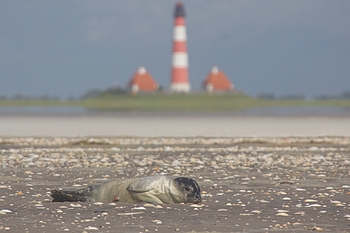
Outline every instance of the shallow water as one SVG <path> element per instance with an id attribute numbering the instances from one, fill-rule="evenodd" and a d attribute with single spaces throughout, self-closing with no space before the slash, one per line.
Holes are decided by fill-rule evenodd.
<path id="1" fill-rule="evenodd" d="M 327 116 L 350 117 L 350 108 L 342 107 L 266 107 L 262 108 L 252 108 L 245 111 L 244 112 L 245 115 L 252 116 Z"/>
<path id="2" fill-rule="evenodd" d="M 264 116 L 277 117 L 281 116 L 283 117 L 287 116 L 296 117 L 310 116 L 341 117 L 350 117 L 350 108 L 346 107 L 266 107 L 252 108 L 241 111 L 229 111 L 225 112 L 221 111 L 215 112 L 195 112 L 157 111 L 121 111 L 123 112 L 115 111 L 101 111 L 91 110 L 81 107 L 69 107 L 65 106 L 59 107 L 42 107 L 22 106 L 20 107 L 0 107 L 0 114 L 5 115 L 103 115 L 136 116 L 177 116 L 242 116 L 257 117 Z"/>
<path id="3" fill-rule="evenodd" d="M 0 114 L 8 114 L 21 115 L 34 114 L 32 115 L 39 114 L 77 114 L 86 113 L 88 109 L 81 107 L 69 107 L 65 106 L 59 107 L 38 107 L 28 106 L 14 107 L 10 106 L 12 107 L 0 107 Z"/>

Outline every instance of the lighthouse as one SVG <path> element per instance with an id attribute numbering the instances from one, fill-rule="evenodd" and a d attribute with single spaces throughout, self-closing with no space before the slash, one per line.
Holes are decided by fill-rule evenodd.
<path id="1" fill-rule="evenodd" d="M 171 76 L 171 81 L 170 90 L 173 92 L 189 92 L 191 87 L 189 82 L 188 65 L 187 41 L 187 37 L 185 21 L 185 12 L 183 4 L 180 2 L 178 2 L 175 7 L 174 18 L 175 18 L 174 22 L 173 41 L 172 65 Z"/>

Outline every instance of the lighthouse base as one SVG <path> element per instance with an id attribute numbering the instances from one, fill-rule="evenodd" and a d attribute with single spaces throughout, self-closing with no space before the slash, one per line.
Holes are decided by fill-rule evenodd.
<path id="1" fill-rule="evenodd" d="M 186 93 L 190 91 L 191 87 L 189 83 L 172 83 L 170 87 L 170 91 L 175 92 L 184 92 Z"/>

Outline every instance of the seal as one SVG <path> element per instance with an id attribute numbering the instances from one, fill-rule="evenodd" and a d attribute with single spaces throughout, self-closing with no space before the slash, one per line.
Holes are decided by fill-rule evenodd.
<path id="1" fill-rule="evenodd" d="M 52 190 L 50 194 L 53 198 L 52 202 L 102 202 L 106 203 L 115 202 L 119 202 L 138 203 L 142 202 L 156 204 L 190 203 L 201 203 L 201 192 L 200 187 L 196 181 L 190 178 L 184 177 L 178 177 L 176 178 L 164 176 L 148 176 L 148 177 L 129 179 L 123 181 L 117 180 L 111 181 L 97 185 L 92 185 L 85 188 L 74 191 L 56 190 Z"/>

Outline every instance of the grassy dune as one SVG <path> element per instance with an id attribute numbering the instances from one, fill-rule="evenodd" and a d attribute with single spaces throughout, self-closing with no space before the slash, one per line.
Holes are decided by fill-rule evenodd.
<path id="1" fill-rule="evenodd" d="M 202 93 L 180 94 L 169 94 L 165 93 L 163 94 L 122 95 L 116 95 L 106 94 L 98 97 L 87 99 L 72 101 L 46 100 L 0 100 L 0 106 L 72 106 L 83 107 L 91 109 L 110 111 L 137 110 L 153 111 L 151 110 L 164 111 L 228 111 L 241 110 L 256 107 L 276 107 L 281 106 L 285 107 L 306 106 L 322 106 L 327 107 L 331 106 L 344 107 L 350 107 L 350 100 L 275 100 L 268 100 L 255 98 L 241 94 L 211 94 Z"/>

